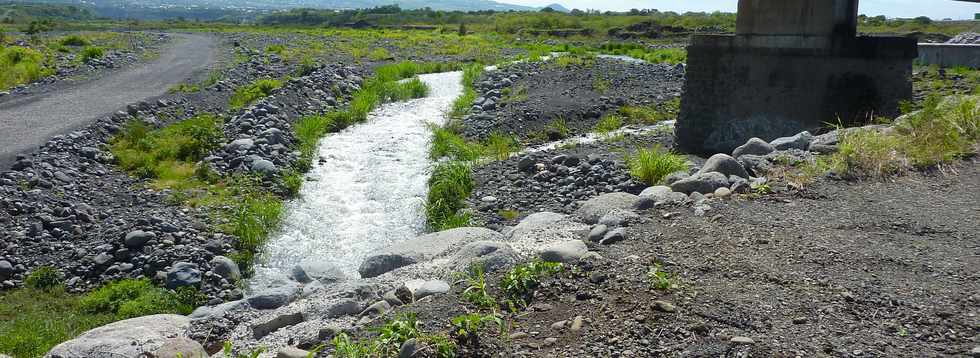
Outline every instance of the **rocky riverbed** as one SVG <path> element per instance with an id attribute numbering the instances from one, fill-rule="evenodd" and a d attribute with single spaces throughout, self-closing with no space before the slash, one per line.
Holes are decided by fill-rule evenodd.
<path id="1" fill-rule="evenodd" d="M 523 140 L 538 143 L 559 139 L 554 133 L 547 133 L 549 124 L 561 118 L 569 130 L 561 135 L 572 136 L 590 132 L 604 114 L 614 112 L 624 105 L 643 105 L 667 102 L 679 96 L 684 74 L 683 65 L 650 64 L 641 62 L 598 57 L 560 65 L 556 58 L 546 62 L 519 62 L 505 66 L 495 71 L 488 71 L 473 85 L 479 94 L 470 113 L 463 118 L 463 134 L 470 138 L 485 138 L 495 131 L 516 135 Z"/>

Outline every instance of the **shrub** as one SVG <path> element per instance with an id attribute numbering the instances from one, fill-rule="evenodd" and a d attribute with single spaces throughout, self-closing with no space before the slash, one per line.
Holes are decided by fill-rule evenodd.
<path id="1" fill-rule="evenodd" d="M 896 127 L 897 131 L 903 138 L 905 152 L 912 164 L 918 167 L 928 167 L 949 162 L 966 154 L 975 152 L 976 143 L 980 138 L 980 106 L 978 106 L 979 97 L 947 97 L 943 99 L 935 95 L 926 99 L 922 109 L 918 112 L 907 115 L 905 120 Z"/>
<path id="2" fill-rule="evenodd" d="M 130 121 L 118 136 L 113 138 L 110 149 L 118 161 L 120 167 L 140 177 L 157 179 L 157 185 L 161 187 L 181 187 L 187 181 L 195 177 L 196 168 L 194 164 L 202 159 L 212 150 L 219 148 L 224 142 L 221 120 L 213 115 L 204 114 L 155 130 L 138 120 Z"/>
<path id="3" fill-rule="evenodd" d="M 88 40 L 78 35 L 68 35 L 70 36 L 63 37 L 58 43 L 63 46 L 73 46 L 77 47 L 86 46 L 90 44 Z"/>
<path id="4" fill-rule="evenodd" d="M 57 287 L 61 285 L 63 281 L 63 275 L 57 268 L 50 266 L 39 266 L 25 278 L 25 286 L 41 290 L 49 290 Z"/>
<path id="5" fill-rule="evenodd" d="M 238 88 L 230 99 L 228 104 L 235 109 L 244 107 L 261 98 L 271 95 L 274 91 L 282 86 L 282 82 L 278 80 L 267 78 L 259 79 L 247 85 Z"/>
<path id="6" fill-rule="evenodd" d="M 104 56 L 104 52 L 103 48 L 95 46 L 87 46 L 82 49 L 79 55 L 80 62 L 87 62 L 93 59 L 99 59 Z"/>
<path id="7" fill-rule="evenodd" d="M 660 148 L 659 146 L 655 146 L 648 149 L 639 148 L 635 155 L 627 155 L 625 161 L 630 170 L 630 173 L 632 177 L 648 185 L 655 185 L 659 183 L 668 175 L 674 172 L 687 169 L 686 161 L 684 157 L 680 155 L 673 154 Z"/>
<path id="8" fill-rule="evenodd" d="M 5 47 L 7 48 L 0 47 L 0 90 L 6 89 L 17 85 L 35 81 L 54 72 L 52 69 L 48 68 L 43 65 L 44 57 L 40 52 L 29 48 L 17 46 Z"/>
<path id="9" fill-rule="evenodd" d="M 511 309 L 515 311 L 519 308 L 526 307 L 533 295 L 535 291 L 540 285 L 541 278 L 560 272 L 563 264 L 540 261 L 533 261 L 533 262 L 522 264 L 515 267 L 503 277 L 500 286 L 504 293 L 508 298 L 508 303 Z"/>
<path id="10" fill-rule="evenodd" d="M 434 230 L 439 231 L 469 225 L 470 214 L 460 212 L 465 206 L 465 200 L 473 190 L 474 186 L 471 169 L 467 164 L 456 161 L 439 164 L 435 169 L 429 181 L 429 190 L 426 203 L 426 212 L 428 223 Z"/>

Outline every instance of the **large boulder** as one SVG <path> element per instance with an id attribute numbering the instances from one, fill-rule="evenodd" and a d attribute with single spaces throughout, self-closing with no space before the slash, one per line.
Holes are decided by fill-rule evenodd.
<path id="1" fill-rule="evenodd" d="M 465 228 L 457 228 L 425 235 L 396 244 L 383 250 L 379 253 L 369 257 L 362 263 L 358 270 L 362 278 L 368 278 L 375 277 L 402 267 L 429 260 L 449 253 L 470 242 L 481 241 L 502 241 L 503 237 L 499 232 L 484 228 L 467 227 Z"/>
<path id="2" fill-rule="evenodd" d="M 704 164 L 699 171 L 698 174 L 717 172 L 722 174 L 727 178 L 728 176 L 733 175 L 748 179 L 749 175 L 743 166 L 734 158 L 726 154 L 719 153 L 710 157 Z"/>
<path id="3" fill-rule="evenodd" d="M 525 236 L 541 229 L 542 228 L 560 221 L 566 218 L 566 215 L 550 212 L 540 212 L 529 215 L 525 218 L 509 232 L 508 236 L 512 238 Z"/>
<path id="4" fill-rule="evenodd" d="M 220 276 L 233 282 L 236 282 L 241 279 L 241 274 L 238 265 L 232 260 L 224 256 L 214 256 L 210 262 L 212 267 L 212 271 Z"/>
<path id="5" fill-rule="evenodd" d="M 771 144 L 759 138 L 753 137 L 747 141 L 747 143 L 736 148 L 732 153 L 732 157 L 737 158 L 743 155 L 749 154 L 750 155 L 758 155 L 763 156 L 773 152 L 776 150 Z"/>
<path id="6" fill-rule="evenodd" d="M 45 357 L 56 358 L 101 358 L 138 357 L 147 352 L 155 352 L 171 339 L 185 336 L 186 331 L 190 325 L 191 319 L 182 315 L 162 314 L 134 318 L 116 322 L 90 330 L 69 341 L 59 344 L 46 354 Z"/>
<path id="7" fill-rule="evenodd" d="M 307 260 L 295 266 L 291 271 L 291 277 L 295 280 L 302 283 L 308 283 L 315 280 L 325 285 L 336 283 L 347 279 L 346 274 L 338 267 L 331 263 L 319 260 Z"/>
<path id="8" fill-rule="evenodd" d="M 285 305 L 291 302 L 297 298 L 300 292 L 301 287 L 298 283 L 286 280 L 276 280 L 266 288 L 259 291 L 246 299 L 250 306 L 257 309 L 274 309 Z"/>
<path id="9" fill-rule="evenodd" d="M 717 189 L 721 187 L 727 187 L 729 182 L 725 175 L 717 172 L 711 172 L 707 173 L 700 173 L 685 179 L 676 182 L 671 185 L 672 191 L 688 194 L 695 192 L 703 194 L 713 193 Z"/>
<path id="10" fill-rule="evenodd" d="M 129 248 L 137 248 L 141 247 L 150 240 L 154 239 L 156 237 L 155 233 L 141 230 L 135 230 L 130 232 L 125 236 L 124 241 L 125 246 Z"/>
<path id="11" fill-rule="evenodd" d="M 638 200 L 638 196 L 632 194 L 619 192 L 607 193 L 591 199 L 583 203 L 579 209 L 575 211 L 575 215 L 586 224 L 596 224 L 603 216 L 615 210 L 631 211 Z"/>

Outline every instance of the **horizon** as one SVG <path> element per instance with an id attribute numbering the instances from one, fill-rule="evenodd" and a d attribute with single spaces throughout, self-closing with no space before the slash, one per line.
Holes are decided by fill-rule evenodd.
<path id="1" fill-rule="evenodd" d="M 541 7 L 557 3 L 569 9 L 595 9 L 605 11 L 627 11 L 631 9 L 657 9 L 661 11 L 688 12 L 712 12 L 716 11 L 729 12 L 737 12 L 737 0 L 696 0 L 684 2 L 679 2 L 675 0 L 610 0 L 597 4 L 592 0 L 495 0 L 502 3 L 517 5 Z M 972 20 L 975 14 L 980 12 L 980 3 L 970 3 L 947 0 L 861 0 L 859 13 L 871 16 L 884 15 L 890 18 L 913 18 L 919 16 L 927 16 L 935 20 L 940 20 L 948 18 L 956 20 Z"/>

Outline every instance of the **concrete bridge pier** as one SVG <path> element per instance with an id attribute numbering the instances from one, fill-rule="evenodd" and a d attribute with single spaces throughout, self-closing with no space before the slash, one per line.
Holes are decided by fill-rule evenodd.
<path id="1" fill-rule="evenodd" d="M 898 114 L 899 102 L 912 97 L 912 62 L 917 56 L 916 39 L 895 37 L 856 37 L 858 0 L 740 0 L 735 35 L 695 35 L 689 45 L 686 83 L 676 130 L 680 149 L 694 153 L 730 152 L 753 136 L 769 140 L 807 130 L 817 132 L 831 124 L 853 125 L 867 123 L 871 116 L 894 116 Z"/>

